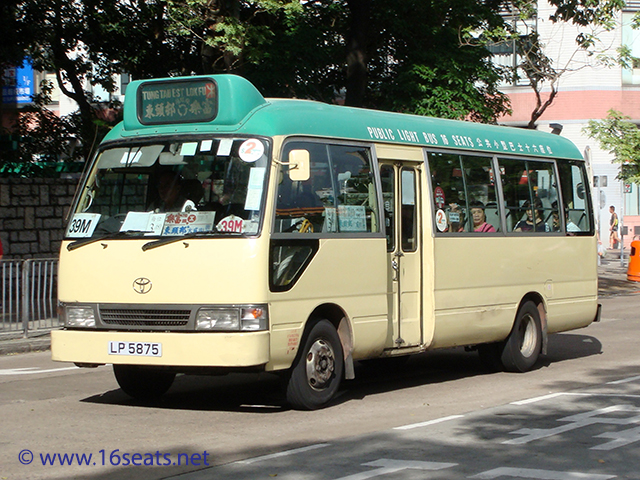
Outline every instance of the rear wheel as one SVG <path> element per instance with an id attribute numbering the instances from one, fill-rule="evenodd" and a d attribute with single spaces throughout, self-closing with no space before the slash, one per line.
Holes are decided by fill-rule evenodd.
<path id="1" fill-rule="evenodd" d="M 505 343 L 502 351 L 501 360 L 505 370 L 512 372 L 525 372 L 529 370 L 534 366 L 538 359 L 541 351 L 542 343 L 542 332 L 539 312 L 536 304 L 531 301 L 527 301 L 519 308 L 513 328 Z"/>
<path id="2" fill-rule="evenodd" d="M 113 365 L 114 374 L 121 389 L 128 395 L 139 400 L 150 400 L 158 398 L 168 391 L 173 383 L 176 373 L 152 367 L 128 365 Z"/>
<path id="3" fill-rule="evenodd" d="M 312 327 L 294 363 L 288 381 L 286 395 L 288 401 L 293 408 L 303 410 L 311 410 L 323 407 L 330 401 L 338 390 L 344 369 L 344 359 L 340 339 L 334 326 L 327 320 L 321 320 Z"/>

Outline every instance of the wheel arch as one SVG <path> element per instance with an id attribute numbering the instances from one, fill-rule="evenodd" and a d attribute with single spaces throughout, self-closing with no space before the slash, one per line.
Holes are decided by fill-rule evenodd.
<path id="1" fill-rule="evenodd" d="M 341 342 L 344 360 L 344 371 L 345 379 L 355 379 L 354 364 L 352 357 L 353 345 L 353 328 L 350 320 L 346 313 L 338 304 L 328 303 L 317 306 L 309 316 L 304 329 L 301 343 L 303 343 L 314 324 L 323 319 L 328 320 L 335 327 Z"/>

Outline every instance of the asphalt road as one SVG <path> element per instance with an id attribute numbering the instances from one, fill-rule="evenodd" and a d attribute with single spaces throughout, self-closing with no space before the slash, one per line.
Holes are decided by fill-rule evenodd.
<path id="1" fill-rule="evenodd" d="M 134 402 L 119 390 L 109 367 L 88 370 L 49 361 L 49 352 L 0 356 L 0 478 L 4 480 L 36 478 L 129 479 L 174 479 L 189 480 L 239 478 L 334 479 L 401 478 L 455 479 L 459 478 L 640 479 L 640 355 L 638 340 L 640 294 L 603 297 L 603 320 L 585 329 L 551 336 L 548 352 L 535 370 L 526 374 L 488 373 L 481 368 L 476 355 L 457 348 L 413 357 L 404 367 L 358 366 L 356 379 L 345 383 L 335 403 L 322 411 L 300 412 L 287 409 L 275 376 L 180 377 L 163 400 L 151 405 Z"/>

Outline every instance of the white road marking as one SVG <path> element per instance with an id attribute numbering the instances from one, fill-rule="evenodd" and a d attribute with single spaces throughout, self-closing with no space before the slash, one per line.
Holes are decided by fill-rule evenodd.
<path id="1" fill-rule="evenodd" d="M 549 480 L 606 480 L 615 478 L 615 475 L 598 474 L 574 472 L 565 472 L 545 470 L 519 468 L 502 467 L 490 470 L 467 478 L 486 479 L 493 479 L 504 476 L 522 479 L 526 478 L 530 479 Z"/>
<path id="2" fill-rule="evenodd" d="M 599 450 L 608 451 L 623 446 L 640 441 L 640 427 L 636 427 L 619 432 L 606 432 L 595 436 L 595 438 L 607 438 L 612 439 L 612 441 L 604 444 L 593 447 L 590 448 L 593 450 Z"/>
<path id="3" fill-rule="evenodd" d="M 440 470 L 452 467 L 458 465 L 454 463 L 430 462 L 386 459 L 382 458 L 375 461 L 362 464 L 362 466 L 375 467 L 379 467 L 374 470 L 351 475 L 337 479 L 338 480 L 364 480 L 375 477 L 408 469 L 425 470 Z"/>
<path id="4" fill-rule="evenodd" d="M 512 444 L 519 445 L 526 444 L 533 441 L 567 432 L 573 430 L 596 424 L 617 425 L 628 425 L 640 423 L 640 408 L 624 405 L 615 405 L 612 406 L 557 419 L 560 422 L 570 422 L 566 424 L 558 427 L 546 429 L 534 428 L 525 428 L 510 432 L 512 435 L 523 435 L 519 438 L 502 442 L 502 444 Z M 632 432 L 626 442 L 610 442 L 604 445 L 611 445 L 609 449 L 613 448 L 640 440 L 640 438 Z M 620 412 L 627 412 L 633 414 L 627 418 L 613 417 L 607 417 L 606 415 Z M 618 438 L 616 437 L 604 437 L 607 438 Z"/>
<path id="5" fill-rule="evenodd" d="M 296 449 L 289 450 L 276 453 L 248 459 L 238 461 L 233 463 L 240 464 L 250 464 L 271 459 L 302 453 L 313 450 L 329 446 L 330 444 L 325 443 L 323 444 L 318 444 L 300 448 Z"/>
<path id="6" fill-rule="evenodd" d="M 523 400 L 509 403 L 512 405 L 516 405 L 520 406 L 539 402 L 555 398 L 562 396 L 588 396 L 591 394 L 571 393 L 560 392 Z"/>
<path id="7" fill-rule="evenodd" d="M 451 416 L 443 417 L 441 418 L 423 422 L 419 423 L 406 425 L 392 428 L 395 430 L 408 430 L 416 428 L 419 428 L 436 424 L 455 419 L 464 417 L 464 415 L 453 415 Z"/>
<path id="8" fill-rule="evenodd" d="M 615 381 L 607 382 L 607 384 L 611 384 L 612 385 L 628 383 L 638 380 L 640 380 L 640 376 L 634 376 L 636 377 L 631 377 Z"/>
<path id="9" fill-rule="evenodd" d="M 71 367 L 64 367 L 52 369 L 47 369 L 41 370 L 36 367 L 31 367 L 11 369 L 6 369 L 0 370 L 0 376 L 19 375 L 39 374 L 57 372 L 71 370 L 79 369 L 79 367 L 73 366 Z"/>
<path id="10" fill-rule="evenodd" d="M 512 405 L 521 406 L 525 405 L 539 402 L 563 396 L 586 397 L 591 397 L 630 398 L 640 398 L 640 395 L 635 394 L 631 394 L 603 393 L 588 393 L 561 392 L 523 400 L 509 403 Z"/>

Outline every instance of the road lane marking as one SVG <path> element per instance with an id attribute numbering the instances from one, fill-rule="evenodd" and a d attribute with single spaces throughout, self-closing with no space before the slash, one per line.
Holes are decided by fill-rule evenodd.
<path id="1" fill-rule="evenodd" d="M 11 369 L 4 369 L 0 370 L 0 376 L 19 375 L 39 374 L 44 373 L 49 373 L 63 371 L 79 369 L 76 365 L 71 367 L 64 367 L 51 369 L 47 369 L 41 370 L 36 367 L 30 367 Z"/>
<path id="2" fill-rule="evenodd" d="M 534 469 L 501 467 L 481 473 L 468 478 L 487 479 L 493 479 L 505 476 L 511 477 L 545 480 L 606 480 L 617 477 L 614 475 L 598 474 L 574 472 L 566 472 Z"/>
<path id="3" fill-rule="evenodd" d="M 556 419 L 559 422 L 570 422 L 564 425 L 553 428 L 546 429 L 538 428 L 525 428 L 510 432 L 509 433 L 513 435 L 522 435 L 518 438 L 504 441 L 501 444 L 522 445 L 537 440 L 557 435 L 581 428 L 597 424 L 614 425 L 630 425 L 640 423 L 640 408 L 627 405 L 616 405 Z M 618 433 L 617 436 L 603 436 L 603 438 L 614 438 L 615 440 L 599 447 L 592 447 L 595 449 L 604 449 L 608 450 L 640 440 L 640 436 L 633 429 L 628 431 L 628 435 L 623 438 L 623 433 Z M 620 412 L 624 412 L 632 414 L 626 418 L 622 418 L 616 415 Z M 610 414 L 614 414 L 614 417 L 606 417 Z"/>
<path id="4" fill-rule="evenodd" d="M 640 427 L 636 427 L 619 432 L 606 432 L 595 436 L 595 438 L 608 438 L 613 441 L 590 448 L 593 450 L 609 451 L 619 447 L 628 445 L 640 441 Z"/>
<path id="5" fill-rule="evenodd" d="M 613 385 L 627 383 L 632 382 L 638 380 L 640 380 L 640 376 L 634 376 L 636 377 L 631 377 L 615 381 L 607 382 L 607 384 L 609 384 Z"/>
<path id="6" fill-rule="evenodd" d="M 584 393 L 575 393 L 560 392 L 523 400 L 509 403 L 512 405 L 516 405 L 520 406 L 547 400 L 555 398 L 562 396 L 589 396 L 592 394 Z"/>
<path id="7" fill-rule="evenodd" d="M 613 393 L 589 393 L 559 392 L 561 393 L 556 393 L 524 400 L 509 403 L 512 405 L 521 406 L 525 405 L 539 402 L 555 398 L 562 396 L 585 397 L 596 397 L 625 398 L 640 398 L 640 395 L 635 394 Z"/>
<path id="8" fill-rule="evenodd" d="M 318 444 L 300 448 L 289 450 L 284 451 L 272 454 L 261 456 L 234 462 L 236 464 L 250 464 L 255 463 L 261 461 L 302 453 L 313 450 L 326 447 L 331 444 L 325 443 L 323 444 Z"/>
<path id="9" fill-rule="evenodd" d="M 364 480 L 375 477 L 397 472 L 408 469 L 421 470 L 440 470 L 453 467 L 457 465 L 456 463 L 429 462 L 425 461 L 419 461 L 397 460 L 383 458 L 372 462 L 361 464 L 362 466 L 375 467 L 379 467 L 374 470 L 359 473 L 340 478 L 335 480 Z"/>
<path id="10" fill-rule="evenodd" d="M 408 430 L 416 428 L 419 428 L 436 424 L 455 419 L 464 417 L 464 415 L 454 415 L 450 416 L 444 417 L 441 418 L 423 422 L 396 427 L 392 428 L 395 430 Z"/>

